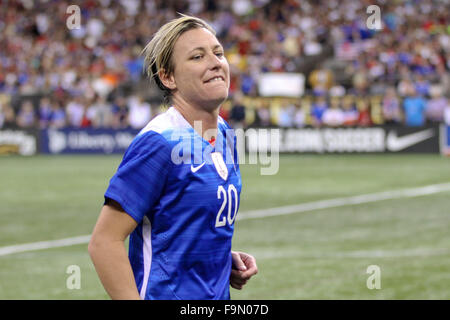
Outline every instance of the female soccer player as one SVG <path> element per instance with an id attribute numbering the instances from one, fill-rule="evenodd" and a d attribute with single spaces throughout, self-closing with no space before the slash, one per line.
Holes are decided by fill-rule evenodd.
<path id="1" fill-rule="evenodd" d="M 89 252 L 103 285 L 112 299 L 230 299 L 229 286 L 240 290 L 257 271 L 255 259 L 246 253 L 231 251 L 231 247 L 234 224 L 240 201 L 241 179 L 233 131 L 218 114 L 220 106 L 227 97 L 230 80 L 229 66 L 213 29 L 201 19 L 183 15 L 161 27 L 144 50 L 147 72 L 173 105 L 168 110 L 151 121 L 134 139 L 125 154 L 105 193 L 105 202 L 89 243 Z M 123 243 L 130 234 L 128 258 Z"/>

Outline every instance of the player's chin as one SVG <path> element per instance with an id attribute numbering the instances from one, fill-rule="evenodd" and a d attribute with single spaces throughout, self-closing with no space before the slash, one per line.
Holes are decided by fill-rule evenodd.
<path id="1" fill-rule="evenodd" d="M 217 109 L 228 97 L 228 91 L 225 93 L 213 95 L 209 94 L 206 100 L 205 101 L 204 105 L 207 106 L 207 109 L 212 110 Z"/>
<path id="2" fill-rule="evenodd" d="M 224 101 L 228 98 L 228 89 L 224 88 L 216 88 L 216 89 L 209 92 L 207 92 L 208 100 L 214 101 L 222 103 Z"/>

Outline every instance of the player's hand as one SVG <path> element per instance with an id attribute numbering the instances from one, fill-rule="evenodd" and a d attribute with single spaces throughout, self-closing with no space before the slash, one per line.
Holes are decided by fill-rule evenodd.
<path id="1" fill-rule="evenodd" d="M 235 289 L 241 290 L 251 277 L 257 274 L 258 270 L 255 258 L 247 253 L 239 252 L 232 251 L 232 261 L 233 265 L 230 277 L 230 285 Z"/>

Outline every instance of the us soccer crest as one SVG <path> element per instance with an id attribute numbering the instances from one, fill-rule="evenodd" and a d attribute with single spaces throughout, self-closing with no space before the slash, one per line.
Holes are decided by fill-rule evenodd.
<path id="1" fill-rule="evenodd" d="M 228 174 L 228 170 L 223 158 L 222 154 L 219 152 L 212 152 L 211 155 L 212 160 L 218 173 L 222 179 L 227 180 Z"/>

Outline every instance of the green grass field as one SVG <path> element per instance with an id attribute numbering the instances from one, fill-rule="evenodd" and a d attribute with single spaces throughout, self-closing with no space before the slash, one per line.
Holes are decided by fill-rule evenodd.
<path id="1" fill-rule="evenodd" d="M 421 196 L 377 201 L 369 203 L 333 207 L 278 216 L 236 221 L 233 249 L 252 253 L 257 259 L 259 272 L 242 291 L 232 290 L 232 299 L 450 299 L 450 191 L 444 191 Z M 19 244 L 73 237 L 91 233 L 102 205 L 104 190 L 122 158 L 115 156 L 38 156 L 29 158 L 15 157 L 0 157 L 0 248 Z M 344 197 L 417 187 L 450 182 L 450 159 L 434 155 L 302 155 L 298 156 L 288 155 L 280 157 L 280 171 L 274 176 L 261 176 L 258 165 L 241 165 L 244 186 L 241 196 L 240 216 L 249 211 Z M 0 255 L 0 299 L 108 299 L 90 260 L 86 244 Z M 81 271 L 81 289 L 70 290 L 66 286 L 66 268 L 71 265 L 78 265 Z M 369 276 L 366 272 L 369 265 L 379 265 L 381 273 L 381 289 L 368 290 L 366 283 Z"/>

